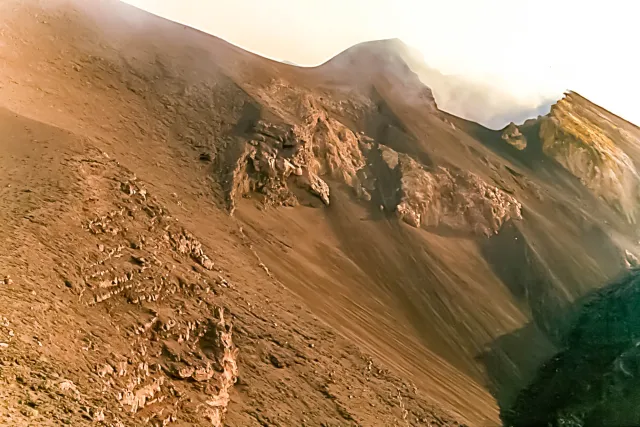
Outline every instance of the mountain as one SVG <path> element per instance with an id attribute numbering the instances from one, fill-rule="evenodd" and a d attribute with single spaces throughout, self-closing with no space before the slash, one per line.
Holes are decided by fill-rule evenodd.
<path id="1" fill-rule="evenodd" d="M 0 418 L 6 425 L 223 425 L 497 425 L 561 349 L 580 301 L 634 264 L 640 238 L 636 225 L 638 128 L 571 92 L 543 116 L 496 131 L 440 110 L 433 92 L 409 65 L 398 40 L 369 42 L 352 47 L 319 67 L 300 68 L 259 57 L 211 36 L 111 0 L 10 0 L 0 3 L 0 168 L 0 302 Z"/>

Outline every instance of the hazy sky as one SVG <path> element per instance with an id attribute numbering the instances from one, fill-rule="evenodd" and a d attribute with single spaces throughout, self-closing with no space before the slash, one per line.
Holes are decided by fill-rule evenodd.
<path id="1" fill-rule="evenodd" d="M 276 59 L 291 61 L 301 65 L 316 65 L 354 44 L 366 40 L 397 37 L 422 51 L 427 63 L 445 73 L 462 75 L 500 87 L 524 100 L 550 95 L 558 96 L 566 89 L 576 90 L 593 101 L 640 125 L 640 27 L 639 22 L 640 2 L 633 0 L 583 1 L 575 0 L 242 0 L 125 0 L 127 2 L 154 13 L 213 34 L 251 51 Z"/>

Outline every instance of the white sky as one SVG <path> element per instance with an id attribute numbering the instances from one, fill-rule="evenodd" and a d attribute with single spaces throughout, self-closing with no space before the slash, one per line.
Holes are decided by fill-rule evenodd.
<path id="1" fill-rule="evenodd" d="M 316 65 L 360 41 L 396 37 L 421 50 L 428 64 L 444 73 L 459 74 L 500 87 L 523 99 L 537 98 L 541 95 L 559 95 L 566 89 L 575 90 L 593 101 L 635 123 L 640 125 L 640 21 L 640 1 L 634 0 L 403 0 L 124 0 L 138 7 L 215 35 L 260 55 L 304 65 Z"/>

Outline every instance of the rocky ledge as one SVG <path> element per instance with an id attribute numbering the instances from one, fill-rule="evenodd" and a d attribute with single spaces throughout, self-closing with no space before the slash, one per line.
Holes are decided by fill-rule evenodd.
<path id="1" fill-rule="evenodd" d="M 234 212 L 238 199 L 252 193 L 260 194 L 264 204 L 272 206 L 297 206 L 304 194 L 314 195 L 326 205 L 331 203 L 331 188 L 329 184 L 351 187 L 355 197 L 375 208 L 395 212 L 400 219 L 411 226 L 429 229 L 441 227 L 460 232 L 487 236 L 497 233 L 505 222 L 511 219 L 522 219 L 522 205 L 512 196 L 470 172 L 462 171 L 447 165 L 427 167 L 404 153 L 399 153 L 360 132 L 356 133 L 340 122 L 321 112 L 315 112 L 307 117 L 303 125 L 291 125 L 284 123 L 272 123 L 262 120 L 255 123 L 241 149 L 231 160 L 232 167 L 227 167 L 227 197 L 230 213 Z"/>

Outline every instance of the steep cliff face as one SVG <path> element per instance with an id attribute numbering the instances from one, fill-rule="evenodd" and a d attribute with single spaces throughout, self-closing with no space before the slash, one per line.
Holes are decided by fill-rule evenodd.
<path id="1" fill-rule="evenodd" d="M 635 223 L 637 218 L 640 179 L 633 160 L 624 150 L 624 145 L 639 145 L 640 141 L 636 136 L 622 131 L 603 114 L 578 99 L 575 95 L 569 94 L 552 107 L 550 115 L 540 120 L 540 137 L 544 153 L 559 162 L 597 196 L 601 197 L 618 210 L 630 222 Z"/>
<path id="2" fill-rule="evenodd" d="M 639 157 L 638 152 L 640 145 L 640 129 L 593 104 L 576 93 L 571 92 L 552 106 L 549 114 L 519 126 L 511 124 L 502 131 L 502 139 L 519 150 L 525 150 L 527 146 L 526 129 L 535 129 L 535 148 L 558 163 L 577 179 L 597 197 L 601 198 L 628 222 L 634 224 L 638 215 L 638 203 L 640 195 L 640 177 L 637 170 Z"/>
<path id="3" fill-rule="evenodd" d="M 221 170 L 230 170 L 228 192 L 229 209 L 234 212 L 239 198 L 255 191 L 262 196 L 264 205 L 297 206 L 305 197 L 295 189 L 304 190 L 317 197 L 327 206 L 331 202 L 330 187 L 326 181 L 346 185 L 352 189 L 353 195 L 376 208 L 375 204 L 381 201 L 378 196 L 372 201 L 372 194 L 379 194 L 386 187 L 397 185 L 393 192 L 396 196 L 382 202 L 379 207 L 393 213 L 409 225 L 431 229 L 442 227 L 459 232 L 488 236 L 498 233 L 503 224 L 510 220 L 522 220 L 521 205 L 515 198 L 471 173 L 458 170 L 450 166 L 427 167 L 404 153 L 399 153 L 361 133 L 357 135 L 340 122 L 318 111 L 312 111 L 306 118 L 302 127 L 285 124 L 274 125 L 259 120 L 249 132 L 251 139 L 245 142 L 245 149 L 238 151 L 239 157 L 220 156 L 232 165 L 219 164 Z M 388 176 L 397 176 L 397 182 L 385 182 Z"/>

